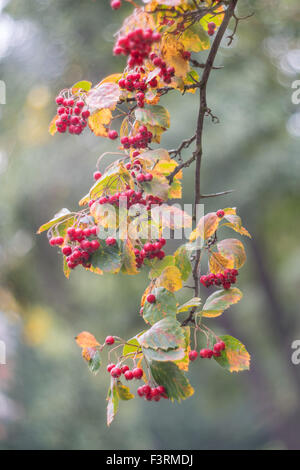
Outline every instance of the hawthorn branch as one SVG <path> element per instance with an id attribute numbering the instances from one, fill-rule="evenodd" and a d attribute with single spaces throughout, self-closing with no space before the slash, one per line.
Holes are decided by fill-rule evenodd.
<path id="1" fill-rule="evenodd" d="M 192 158 L 192 159 L 196 160 L 195 177 L 195 192 L 193 218 L 196 222 L 197 207 L 201 199 L 201 181 L 200 176 L 203 151 L 203 136 L 204 120 L 206 113 L 210 114 L 210 110 L 207 106 L 207 85 L 219 47 L 228 27 L 230 20 L 235 16 L 235 10 L 238 0 L 230 0 L 226 9 L 223 20 L 217 33 L 210 50 L 203 72 L 199 87 L 200 89 L 200 105 L 198 114 L 196 136 L 196 150 Z M 199 272 L 201 257 L 201 250 L 197 249 L 193 270 L 193 276 L 195 288 L 195 296 L 199 298 L 200 289 L 199 276 Z M 194 317 L 195 309 L 191 309 L 189 316 L 182 322 L 182 326 L 184 326 L 191 322 L 194 322 Z"/>

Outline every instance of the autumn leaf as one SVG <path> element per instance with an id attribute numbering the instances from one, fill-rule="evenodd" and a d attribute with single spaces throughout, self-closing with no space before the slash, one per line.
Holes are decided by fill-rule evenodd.
<path id="1" fill-rule="evenodd" d="M 250 369 L 250 356 L 244 345 L 238 340 L 228 335 L 224 336 L 220 336 L 220 340 L 224 341 L 226 348 L 222 352 L 220 357 L 213 357 L 219 365 L 231 372 L 238 372 Z"/>
<path id="2" fill-rule="evenodd" d="M 148 330 L 136 339 L 143 348 L 148 348 L 156 350 L 160 349 L 166 351 L 170 349 L 176 349 L 182 346 L 184 341 L 184 334 L 179 322 L 175 318 L 167 317 L 157 322 Z"/>
<path id="3" fill-rule="evenodd" d="M 175 266 L 167 266 L 157 280 L 157 285 L 158 285 L 165 288 L 169 291 L 171 292 L 175 292 L 181 289 L 182 287 L 182 282 L 181 273 L 179 269 Z"/>
<path id="4" fill-rule="evenodd" d="M 54 136 L 57 131 L 57 129 L 56 124 L 55 124 L 59 117 L 57 114 L 52 120 L 49 125 L 49 129 L 48 129 L 50 134 L 52 135 L 50 136 Z"/>
<path id="5" fill-rule="evenodd" d="M 156 299 L 155 303 L 150 303 L 145 301 L 143 305 L 143 317 L 146 322 L 152 324 L 152 325 L 158 321 L 166 317 L 171 317 L 176 318 L 176 299 L 173 293 L 169 291 L 163 287 L 158 287 L 151 290 L 147 288 L 145 293 L 146 297 L 150 292 L 155 295 Z"/>
<path id="6" fill-rule="evenodd" d="M 88 122 L 89 126 L 92 131 L 96 136 L 107 137 L 108 133 L 108 128 L 104 126 L 106 126 L 110 123 L 112 118 L 112 114 L 110 110 L 108 109 L 99 109 L 101 110 L 95 112 L 88 118 Z"/>
<path id="7" fill-rule="evenodd" d="M 210 254 L 209 261 L 209 266 L 211 273 L 218 274 L 218 273 L 222 273 L 227 269 L 231 269 L 235 266 L 234 265 L 232 258 L 230 257 L 223 256 L 223 254 L 215 252 L 211 252 Z"/>
<path id="8" fill-rule="evenodd" d="M 150 365 L 151 373 L 156 383 L 165 387 L 168 398 L 172 401 L 176 400 L 180 401 L 189 397 L 194 394 L 194 390 L 189 383 L 184 374 L 175 363 L 171 362 L 163 362 L 153 361 Z"/>
<path id="9" fill-rule="evenodd" d="M 237 303 L 241 300 L 243 295 L 241 291 L 237 288 L 232 288 L 225 290 L 219 290 L 210 295 L 206 301 L 201 312 L 201 316 L 210 318 L 219 316 L 227 309 L 232 305 Z"/>
<path id="10" fill-rule="evenodd" d="M 78 345 L 82 348 L 90 348 L 98 346 L 100 346 L 100 343 L 96 340 L 95 336 L 88 332 L 84 331 L 80 333 L 75 339 Z"/>
<path id="11" fill-rule="evenodd" d="M 120 98 L 121 91 L 119 85 L 115 83 L 111 82 L 105 82 L 100 84 L 96 87 L 90 90 L 86 97 L 86 101 L 87 105 L 91 108 L 102 110 L 107 109 L 114 110 Z"/>
<path id="12" fill-rule="evenodd" d="M 196 239 L 200 237 L 201 239 L 205 240 L 209 238 L 214 235 L 219 225 L 220 219 L 216 214 L 215 212 L 211 212 L 200 218 L 200 219 L 195 230 L 191 233 L 190 238 L 190 242 L 192 242 L 196 240 Z"/>
<path id="13" fill-rule="evenodd" d="M 243 244 L 240 240 L 231 238 L 229 239 L 225 239 L 218 243 L 217 246 L 219 253 L 224 257 L 231 260 L 232 265 L 227 267 L 239 269 L 243 266 L 246 260 L 246 256 L 245 249 Z"/>
<path id="14" fill-rule="evenodd" d="M 161 54 L 162 52 L 162 58 L 165 60 L 169 67 L 174 67 L 175 71 L 175 75 L 181 78 L 185 78 L 190 69 L 189 62 L 183 58 L 183 54 L 185 50 L 184 46 L 176 36 L 172 35 L 163 36 Z"/>

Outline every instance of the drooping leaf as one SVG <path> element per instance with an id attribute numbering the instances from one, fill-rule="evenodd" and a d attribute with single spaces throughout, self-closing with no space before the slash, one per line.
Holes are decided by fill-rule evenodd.
<path id="1" fill-rule="evenodd" d="M 242 222 L 240 217 L 236 215 L 232 214 L 225 214 L 224 219 L 225 219 L 229 222 L 227 223 L 222 224 L 232 229 L 238 233 L 247 237 L 252 238 L 250 234 L 246 229 L 246 228 L 242 226 Z"/>
<path id="2" fill-rule="evenodd" d="M 110 426 L 110 425 L 114 419 L 119 407 L 119 396 L 118 394 L 116 380 L 112 378 L 110 387 L 108 391 L 107 400 L 108 401 L 107 408 L 107 425 Z"/>
<path id="3" fill-rule="evenodd" d="M 175 363 L 171 362 L 163 362 L 153 361 L 150 365 L 151 374 L 158 385 L 163 385 L 170 400 L 173 401 L 175 400 L 180 401 L 189 397 L 194 394 L 194 390 L 189 383 L 184 374 Z"/>
<path id="4" fill-rule="evenodd" d="M 220 357 L 213 357 L 219 365 L 231 372 L 238 372 L 250 369 L 250 356 L 244 345 L 237 339 L 228 335 L 219 337 L 225 343 L 226 347 L 222 352 Z"/>
<path id="5" fill-rule="evenodd" d="M 145 301 L 143 308 L 143 317 L 146 322 L 152 325 L 162 319 L 166 317 L 176 317 L 176 299 L 173 293 L 162 287 L 158 287 L 150 291 L 155 295 L 156 299 L 155 303 L 150 303 Z"/>
<path id="6" fill-rule="evenodd" d="M 206 301 L 201 312 L 201 316 L 210 318 L 219 316 L 227 309 L 232 305 L 237 303 L 241 300 L 243 295 L 241 291 L 237 288 L 231 288 L 227 290 L 219 290 L 210 295 Z"/>
<path id="7" fill-rule="evenodd" d="M 116 385 L 117 393 L 120 399 L 124 401 L 128 401 L 134 398 L 134 395 L 131 393 L 129 388 L 121 383 L 122 382 L 118 380 Z"/>
<path id="8" fill-rule="evenodd" d="M 161 320 L 156 323 L 147 331 L 137 338 L 140 345 L 144 348 L 150 348 L 154 350 L 160 349 L 166 351 L 170 349 L 175 349 L 179 347 L 183 344 L 184 338 L 184 334 L 179 322 L 175 318 L 168 317 Z"/>
<path id="9" fill-rule="evenodd" d="M 182 359 L 174 361 L 180 370 L 187 371 L 188 371 L 189 367 L 190 360 L 189 357 L 189 353 L 191 349 L 190 344 L 190 326 L 186 326 L 182 328 L 184 332 L 184 346 L 183 344 L 184 351 L 184 355 Z"/>
<path id="10" fill-rule="evenodd" d="M 89 351 L 89 355 L 90 359 L 89 358 L 88 365 L 89 369 L 92 373 L 96 375 L 98 373 L 101 366 L 101 360 L 100 351 L 97 349 L 93 348 L 89 348 L 89 349 L 93 349 L 93 351 Z"/>

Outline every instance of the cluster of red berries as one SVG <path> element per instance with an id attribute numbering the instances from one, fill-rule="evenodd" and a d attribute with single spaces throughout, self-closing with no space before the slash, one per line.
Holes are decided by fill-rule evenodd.
<path id="1" fill-rule="evenodd" d="M 128 56 L 128 64 L 130 68 L 143 65 L 145 59 L 147 59 L 151 51 L 153 44 L 161 39 L 160 33 L 154 31 L 150 28 L 145 29 L 139 28 L 137 30 L 131 31 L 125 36 L 121 36 L 118 40 L 116 45 L 114 48 L 114 54 L 119 55 L 123 54 Z"/>
<path id="2" fill-rule="evenodd" d="M 122 1 L 120 0 L 111 0 L 110 4 L 112 9 L 114 10 L 118 10 L 122 5 Z"/>
<path id="3" fill-rule="evenodd" d="M 55 122 L 56 127 L 58 132 L 64 133 L 68 130 L 70 134 L 81 134 L 83 130 L 87 124 L 87 120 L 90 115 L 89 109 L 84 108 L 85 104 L 81 99 L 69 98 L 65 98 L 61 95 L 58 95 L 55 100 L 58 106 L 57 111 L 59 117 Z"/>
<path id="4" fill-rule="evenodd" d="M 195 361 L 198 357 L 203 358 L 207 358 L 209 359 L 213 357 L 220 357 L 223 350 L 225 350 L 226 346 L 224 342 L 223 341 L 219 341 L 214 345 L 213 349 L 205 348 L 201 349 L 199 353 L 195 350 L 191 350 L 189 353 L 189 358 L 191 361 Z"/>
<path id="5" fill-rule="evenodd" d="M 213 22 L 209 22 L 208 25 L 208 34 L 209 36 L 213 36 L 215 32 L 216 28 L 216 24 Z"/>
<path id="6" fill-rule="evenodd" d="M 126 76 L 126 78 L 121 78 L 118 83 L 121 89 L 125 89 L 130 92 L 137 91 L 136 95 L 135 95 L 138 107 L 143 108 L 145 103 L 145 93 L 148 87 L 148 85 L 152 88 L 156 88 L 158 84 L 157 80 L 154 76 L 147 84 L 145 76 L 142 80 L 141 78 L 141 73 L 135 72 L 136 73 L 131 73 Z M 140 68 L 140 70 L 143 74 L 145 72 L 144 69 Z"/>
<path id="7" fill-rule="evenodd" d="M 97 226 L 92 226 L 84 229 L 73 227 L 68 228 L 67 234 L 69 241 L 73 243 L 72 247 L 69 243 L 62 248 L 62 252 L 66 257 L 66 261 L 69 268 L 73 269 L 80 264 L 87 268 L 91 266 L 89 262 L 90 258 L 93 253 L 99 249 L 100 245 L 99 240 L 92 238 L 97 236 Z M 73 244 L 77 242 L 76 246 Z"/>
<path id="8" fill-rule="evenodd" d="M 137 389 L 137 392 L 140 397 L 144 397 L 147 401 L 157 401 L 157 402 L 162 398 L 168 399 L 168 397 L 166 393 L 166 390 L 164 386 L 151 387 L 151 386 L 147 384 L 143 386 L 142 386 Z"/>
<path id="9" fill-rule="evenodd" d="M 64 241 L 64 238 L 62 237 L 52 237 L 49 241 L 49 242 L 51 246 L 57 246 L 55 245 L 59 246 L 63 245 Z"/>
<path id="10" fill-rule="evenodd" d="M 138 268 L 140 268 L 143 264 L 146 258 L 151 259 L 157 258 L 161 260 L 165 257 L 165 253 L 162 249 L 162 247 L 166 244 L 166 240 L 163 238 L 161 238 L 155 242 L 149 242 L 145 243 L 142 249 L 140 251 L 138 248 L 134 250 L 136 258 L 136 263 Z"/>
<path id="11" fill-rule="evenodd" d="M 125 200 L 127 209 L 136 204 L 145 205 L 147 210 L 151 210 L 151 205 L 159 205 L 163 204 L 163 200 L 159 197 L 148 194 L 143 199 L 143 192 L 137 192 L 132 189 L 127 189 L 122 192 L 118 192 L 113 195 L 109 196 L 103 196 L 96 200 L 90 200 L 89 205 L 90 207 L 96 202 L 100 204 L 112 204 L 118 207 L 120 204 L 120 199 L 123 198 L 128 200 Z"/>
<path id="12" fill-rule="evenodd" d="M 222 285 L 224 289 L 228 289 L 232 286 L 230 285 L 236 283 L 236 277 L 239 275 L 238 270 L 234 269 L 227 269 L 223 272 L 225 273 L 221 273 L 215 274 L 211 273 L 207 275 L 201 276 L 200 281 L 205 287 L 209 287 L 213 285 L 220 286 Z"/>
<path id="13" fill-rule="evenodd" d="M 166 84 L 172 83 L 171 82 L 173 77 L 175 73 L 175 71 L 174 67 L 167 67 L 167 65 L 165 61 L 155 53 L 153 52 L 152 52 L 149 57 L 155 67 L 159 67 L 160 70 L 159 75 Z"/>
<path id="14" fill-rule="evenodd" d="M 129 137 L 125 136 L 121 138 L 121 144 L 123 145 L 124 149 L 134 148 L 136 149 L 147 148 L 149 143 L 151 142 L 153 135 L 147 128 L 145 125 L 141 125 L 143 126 L 140 126 L 136 135 L 131 137 Z"/>
<path id="15" fill-rule="evenodd" d="M 123 374 L 126 380 L 131 380 L 135 379 L 139 380 L 142 378 L 143 374 L 143 369 L 137 367 L 132 370 L 131 371 L 127 365 L 120 367 L 114 364 L 110 364 L 107 366 L 107 370 L 113 378 L 118 378 Z"/>

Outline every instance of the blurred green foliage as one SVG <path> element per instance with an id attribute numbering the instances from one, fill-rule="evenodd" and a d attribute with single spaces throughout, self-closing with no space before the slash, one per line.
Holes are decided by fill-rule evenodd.
<path id="1" fill-rule="evenodd" d="M 209 105 L 221 121 L 214 125 L 207 118 L 201 190 L 205 193 L 236 188 L 230 196 L 205 201 L 205 210 L 235 205 L 255 240 L 247 242 L 248 262 L 238 282 L 245 294 L 243 301 L 212 323 L 219 333 L 227 332 L 240 339 L 252 354 L 252 372 L 236 375 L 227 373 L 210 361 L 193 364 L 188 375 L 197 393 L 183 404 L 148 403 L 138 399 L 123 404 L 113 426 L 107 430 L 105 422 L 105 403 L 108 375 L 104 372 L 95 377 L 89 372 L 73 339 L 79 331 L 88 330 L 102 340 L 108 333 L 130 337 L 144 326 L 138 314 L 140 297 L 146 284 L 146 274 L 135 277 L 96 276 L 78 269 L 68 282 L 63 276 L 60 258 L 48 244 L 45 236 L 36 237 L 35 230 L 62 207 L 76 208 L 76 203 L 90 186 L 97 157 L 114 145 L 87 132 L 80 136 L 48 136 L 48 124 L 55 111 L 54 98 L 57 92 L 81 79 L 96 81 L 123 68 L 123 61 L 112 56 L 113 35 L 130 9 L 126 5 L 117 13 L 110 10 L 108 0 L 25 0 L 1 0 L 0 5 L 0 77 L 7 85 L 7 104 L 0 106 L 1 131 L 0 140 L 0 303 L 0 339 L 7 339 L 9 364 L 0 367 L 0 388 L 1 406 L 0 447 L 6 449 L 206 449 L 299 448 L 300 420 L 300 367 L 291 364 L 291 342 L 300 338 L 298 291 L 300 285 L 299 214 L 299 146 L 300 128 L 294 125 L 297 108 L 291 101 L 291 83 L 300 73 L 299 1 L 257 0 L 240 2 L 239 14 L 256 13 L 250 20 L 240 22 L 237 35 L 230 49 L 224 43 L 216 62 L 225 68 L 213 72 L 208 91 Z M 167 148 L 176 148 L 182 139 L 193 136 L 198 103 L 194 96 L 182 97 L 176 91 L 163 99 L 171 113 L 171 128 L 161 143 Z M 192 201 L 193 171 L 193 167 L 184 174 L 184 203 Z"/>

